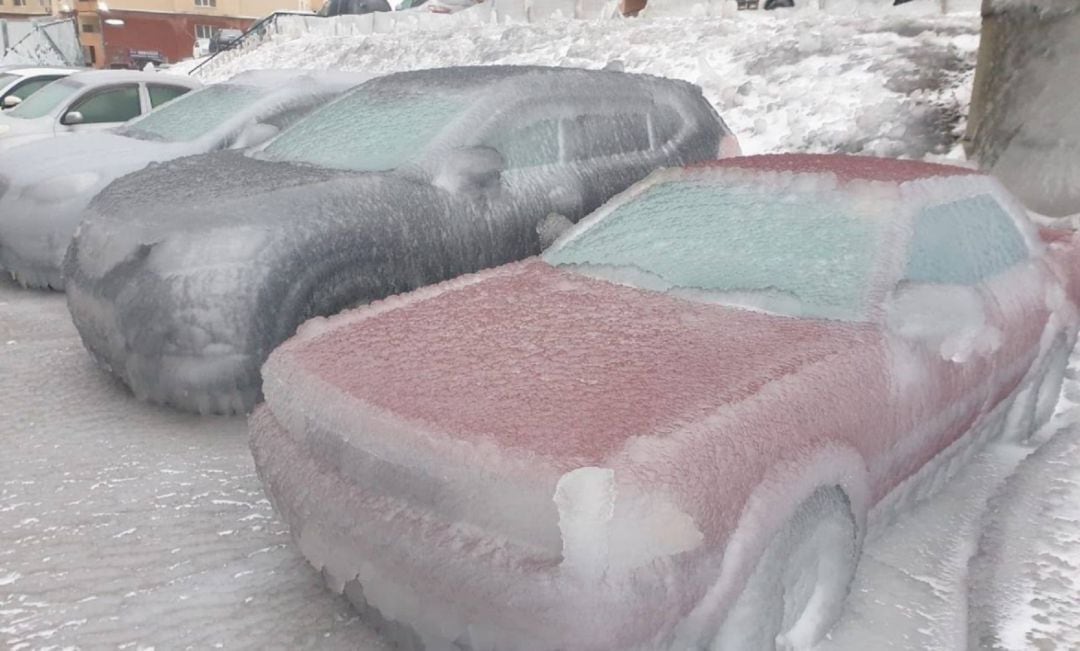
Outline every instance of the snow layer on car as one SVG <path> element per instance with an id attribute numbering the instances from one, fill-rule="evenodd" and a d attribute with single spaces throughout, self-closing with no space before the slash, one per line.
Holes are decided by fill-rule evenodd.
<path id="1" fill-rule="evenodd" d="M 414 71 L 371 80 L 288 129 L 262 149 L 248 153 L 220 152 L 175 160 L 120 178 L 95 197 L 68 251 L 65 273 L 73 318 L 91 352 L 140 397 L 197 411 L 246 411 L 256 403 L 262 383 L 258 371 L 269 352 L 307 319 L 540 252 L 536 224 L 554 211 L 574 220 L 658 167 L 713 159 L 730 133 L 697 88 L 684 82 L 614 72 L 522 66 L 478 66 Z M 472 179 L 467 174 L 483 166 L 502 172 Z"/>
<path id="2" fill-rule="evenodd" d="M 1019 362 L 989 379 L 1003 395 L 988 406 L 984 397 L 925 396 L 939 410 L 972 415 L 949 434 L 908 414 L 884 418 L 909 435 L 895 442 L 883 435 L 878 410 L 855 407 L 857 396 L 876 395 L 876 406 L 925 390 L 925 371 L 901 340 L 928 337 L 916 327 L 887 338 L 868 323 L 886 279 L 963 276 L 981 270 L 959 266 L 947 250 L 877 246 L 873 260 L 855 261 L 869 281 L 864 305 L 831 318 L 794 319 L 760 310 L 718 309 L 715 283 L 734 275 L 702 272 L 710 261 L 680 259 L 680 251 L 702 240 L 750 251 L 783 235 L 749 220 L 729 230 L 678 213 L 687 195 L 667 193 L 652 211 L 660 228 L 643 223 L 625 232 L 603 226 L 666 185 L 720 183 L 742 202 L 756 183 L 769 188 L 771 205 L 739 204 L 760 219 L 783 214 L 799 238 L 814 238 L 797 220 L 836 219 L 835 207 L 878 234 L 940 217 L 942 205 L 964 220 L 975 213 L 992 224 L 985 200 L 1005 201 L 996 182 L 968 170 L 915 163 L 790 156 L 730 160 L 709 168 L 661 171 L 623 193 L 563 236 L 544 258 L 603 280 L 529 261 L 471 276 L 309 324 L 274 353 L 264 368 L 267 405 L 252 420 L 252 445 L 263 480 L 308 558 L 353 598 L 415 628 L 428 643 L 458 641 L 479 648 L 692 648 L 716 624 L 770 538 L 817 485 L 842 486 L 859 532 L 871 504 L 876 522 L 932 492 L 984 443 L 1007 430 L 1026 430 L 1032 421 L 1012 417 L 1010 397 L 1039 387 L 1025 352 L 995 336 L 967 293 L 916 295 L 906 307 L 917 316 L 957 304 L 948 326 L 965 334 L 959 342 L 931 341 L 928 364 L 985 358 L 1005 344 Z M 824 418 L 835 445 L 804 445 L 798 433 Z M 1022 273 L 1014 240 L 984 262 Z M 727 543 L 722 563 L 694 572 L 712 545 Z M 722 472 L 729 505 L 702 488 Z M 842 195 L 825 216 L 799 208 Z M 1035 359 L 1057 354 L 1049 339 L 1035 337 Z M 585 241 L 604 259 L 567 258 Z M 1006 278 L 1005 311 L 1025 291 Z M 796 312 L 822 316 L 804 307 L 822 300 L 811 293 L 795 304 Z M 837 358 L 853 373 L 847 380 L 827 371 Z M 644 250 L 637 269 L 617 256 Z M 1039 251 L 1027 229 L 1012 236 Z M 850 251 L 831 248 L 834 261 L 852 258 Z M 706 440 L 724 449 L 714 459 Z M 733 204 L 691 204 L 730 210 Z M 1063 308 L 1048 294 L 1045 308 Z"/>

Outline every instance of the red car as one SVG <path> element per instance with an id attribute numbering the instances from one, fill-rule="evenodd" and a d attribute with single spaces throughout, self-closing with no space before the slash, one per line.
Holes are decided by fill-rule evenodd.
<path id="1" fill-rule="evenodd" d="M 522 649 L 805 649 L 821 638 L 840 614 L 867 530 L 885 523 L 895 508 L 929 493 L 983 442 L 1004 432 L 1020 437 L 1051 415 L 1077 331 L 1080 258 L 1072 232 L 1039 231 L 995 180 L 970 170 L 924 163 L 835 156 L 786 155 L 730 159 L 698 168 L 660 170 L 567 231 L 544 255 L 310 323 L 272 354 L 264 369 L 266 404 L 251 417 L 252 447 L 260 476 L 307 558 L 363 609 L 407 625 L 427 648 Z"/>

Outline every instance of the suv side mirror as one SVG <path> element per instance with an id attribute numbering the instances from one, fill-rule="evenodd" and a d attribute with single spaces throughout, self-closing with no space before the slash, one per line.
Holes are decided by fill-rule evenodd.
<path id="1" fill-rule="evenodd" d="M 461 192 L 481 193 L 493 191 L 499 187 L 501 176 L 506 164 L 503 155 L 493 148 L 484 146 L 458 148 L 450 151 L 439 167 L 433 182 L 435 186 L 454 193 Z"/>
<path id="2" fill-rule="evenodd" d="M 988 355 L 1000 346 L 1002 333 L 989 322 L 983 299 L 976 289 L 970 286 L 915 283 L 898 286 L 887 300 L 885 308 L 886 324 L 890 332 L 906 340 L 919 343 L 938 352 L 942 358 L 957 363 L 967 362 L 973 355 Z"/>
<path id="3" fill-rule="evenodd" d="M 230 149 L 244 149 L 262 144 L 277 135 L 280 131 L 278 128 L 270 124 L 256 122 L 249 124 L 242 129 L 230 146 Z"/>
<path id="4" fill-rule="evenodd" d="M 61 124 L 68 126 L 72 126 L 82 124 L 84 121 L 84 117 L 80 111 L 70 111 L 61 118 Z"/>
<path id="5" fill-rule="evenodd" d="M 15 107 L 19 105 L 22 101 L 20 97 L 13 95 L 8 95 L 3 99 L 2 108 L 5 109 L 10 109 Z"/>

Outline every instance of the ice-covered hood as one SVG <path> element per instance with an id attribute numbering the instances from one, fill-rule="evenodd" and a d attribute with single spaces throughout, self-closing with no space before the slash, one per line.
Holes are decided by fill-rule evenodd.
<path id="1" fill-rule="evenodd" d="M 868 338 L 872 326 L 784 317 L 685 300 L 574 274 L 532 259 L 439 287 L 399 299 L 398 307 L 374 306 L 338 317 L 325 328 L 313 328 L 277 349 L 264 369 L 264 377 L 288 377 L 287 392 L 306 386 L 339 393 L 361 413 L 387 413 L 412 427 L 471 444 L 519 451 L 523 457 L 545 459 L 564 469 L 601 464 L 635 436 L 664 436 L 755 394 L 768 384 L 823 359 L 849 351 Z M 276 415 L 288 408 L 268 379 L 267 400 Z M 304 404 L 293 395 L 289 403 Z"/>
<path id="2" fill-rule="evenodd" d="M 175 271 L 214 245 L 222 261 L 255 267 L 257 256 L 296 247 L 304 235 L 334 228 L 363 229 L 366 222 L 379 222 L 396 209 L 395 199 L 412 190 L 401 186 L 411 182 L 392 174 L 365 174 L 250 158 L 240 153 L 228 151 L 178 159 L 146 168 L 116 180 L 96 196 L 85 212 L 78 236 L 80 270 L 92 277 L 102 277 L 143 247 L 154 247 L 158 272 Z M 235 243 L 221 251 L 220 243 Z"/>
<path id="3" fill-rule="evenodd" d="M 4 115 L 0 115 L 0 151 L 16 147 L 37 140 L 53 136 L 55 131 L 54 118 L 50 115 L 29 119 L 14 118 Z"/>
<path id="4" fill-rule="evenodd" d="M 155 142 L 126 137 L 108 131 L 102 132 L 75 134 L 59 138 L 49 138 L 26 145 L 14 147 L 0 152 L 0 176 L 12 185 L 29 184 L 43 180 L 82 172 L 93 171 L 106 176 L 116 176 L 144 167 L 150 162 L 176 155 L 183 151 L 183 144 Z"/>

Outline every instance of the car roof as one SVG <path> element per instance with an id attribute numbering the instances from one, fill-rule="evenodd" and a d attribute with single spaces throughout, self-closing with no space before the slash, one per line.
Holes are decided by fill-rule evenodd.
<path id="1" fill-rule="evenodd" d="M 0 73 L 16 74 L 22 76 L 48 75 L 55 74 L 68 75 L 83 70 L 79 68 L 46 67 L 19 65 L 9 65 L 7 66 L 0 66 Z"/>
<path id="2" fill-rule="evenodd" d="M 201 82 L 191 77 L 165 73 L 128 70 L 86 70 L 71 75 L 72 79 L 87 85 L 98 85 L 111 83 L 134 82 L 157 82 L 185 86 L 192 88 L 202 86 Z"/>
<path id="3" fill-rule="evenodd" d="M 242 85 L 273 89 L 281 88 L 298 82 L 311 83 L 322 85 L 340 86 L 346 88 L 357 85 L 371 78 L 369 74 L 329 70 L 323 71 L 299 69 L 267 70 L 250 70 L 241 72 L 219 83 Z"/>
<path id="4" fill-rule="evenodd" d="M 833 173 L 843 182 L 863 180 L 902 183 L 926 178 L 960 176 L 986 176 L 981 171 L 950 165 L 911 160 L 902 160 L 838 154 L 794 154 L 769 154 L 730 158 L 702 163 L 692 166 L 698 168 L 727 169 L 739 169 L 747 171 L 804 173 Z"/>
<path id="5" fill-rule="evenodd" d="M 394 73 L 379 77 L 366 83 L 364 87 L 376 90 L 382 87 L 410 86 L 427 89 L 432 88 L 454 89 L 465 92 L 481 90 L 520 77 L 529 76 L 534 80 L 544 76 L 565 83 L 576 81 L 583 83 L 600 79 L 626 79 L 662 81 L 675 85 L 690 85 L 685 82 L 657 77 L 649 75 L 608 70 L 595 70 L 565 67 L 522 65 L 497 65 L 493 66 L 459 66 L 416 70 Z"/>

